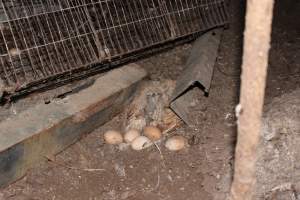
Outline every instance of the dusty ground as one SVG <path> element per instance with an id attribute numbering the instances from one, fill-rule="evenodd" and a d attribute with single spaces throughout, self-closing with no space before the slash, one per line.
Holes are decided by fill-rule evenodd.
<path id="1" fill-rule="evenodd" d="M 234 116 L 234 108 L 238 101 L 239 79 L 242 52 L 243 8 L 238 0 L 233 6 L 232 21 L 231 28 L 225 31 L 220 51 L 209 97 L 204 97 L 202 93 L 197 90 L 192 91 L 196 101 L 191 102 L 191 114 L 195 120 L 192 127 L 183 126 L 175 130 L 171 134 L 183 135 L 189 139 L 194 138 L 191 146 L 183 151 L 175 153 L 167 151 L 162 143 L 159 146 L 165 159 L 161 159 L 158 149 L 154 147 L 141 152 L 136 152 L 129 149 L 123 150 L 104 144 L 102 133 L 109 129 L 122 128 L 122 115 L 118 116 L 113 120 L 95 131 L 56 157 L 56 162 L 46 162 L 35 169 L 30 171 L 26 177 L 4 189 L 0 190 L 0 199 L 15 200 L 66 200 L 70 199 L 105 200 L 121 199 L 132 200 L 146 200 L 150 199 L 171 200 L 220 200 L 226 197 L 231 180 L 236 127 Z M 270 62 L 270 71 L 268 79 L 266 104 L 274 98 L 300 87 L 300 59 L 299 55 L 300 47 L 299 23 L 297 21 L 297 3 L 292 4 L 291 1 L 282 1 L 290 10 L 276 8 L 276 13 Z M 157 80 L 166 79 L 176 79 L 182 70 L 192 44 L 187 44 L 167 52 L 139 62 L 140 65 L 149 71 L 151 79 Z M 70 166 L 78 168 L 98 168 L 104 170 L 91 172 L 69 169 Z"/>
<path id="2" fill-rule="evenodd" d="M 257 174 L 258 179 L 256 192 L 257 196 L 257 199 L 262 199 L 266 198 L 269 200 L 296 200 L 300 198 L 300 181 L 299 166 L 300 150 L 299 146 L 300 138 L 300 88 L 299 88 L 289 93 L 286 93 L 273 99 L 271 103 L 266 106 L 263 118 L 262 135 L 260 142 L 258 153 Z"/>

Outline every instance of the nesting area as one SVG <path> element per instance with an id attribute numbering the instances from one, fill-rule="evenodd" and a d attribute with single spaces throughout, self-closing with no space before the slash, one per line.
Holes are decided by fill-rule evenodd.
<path id="1" fill-rule="evenodd" d="M 261 5 L 272 0 L 247 1 L 233 0 L 103 0 L 1 0 L 0 5 L 0 21 L 6 26 L 0 25 L 0 77 L 6 90 L 3 97 L 8 99 L 0 103 L 0 200 L 220 200 L 229 199 L 232 192 L 231 186 L 234 181 L 237 160 L 248 156 L 238 156 L 236 147 L 239 140 L 241 124 L 256 125 L 251 121 L 240 121 L 242 116 L 249 120 L 251 115 L 245 115 L 259 106 L 245 107 L 240 100 L 245 93 L 241 92 L 245 74 L 252 75 L 247 88 L 252 92 L 247 101 L 255 103 L 254 99 L 263 94 L 252 95 L 259 90 L 249 86 L 257 86 L 257 77 L 264 73 L 248 73 L 255 69 L 263 69 L 258 62 L 263 58 L 268 66 L 264 97 L 260 126 L 257 131 L 259 138 L 257 142 L 255 164 L 240 168 L 240 172 L 253 171 L 256 180 L 253 186 L 253 200 L 300 200 L 300 31 L 300 0 L 275 1 L 270 46 L 268 59 L 258 51 L 254 52 L 248 68 L 244 68 L 243 56 L 251 53 L 246 47 L 251 43 L 255 48 L 267 41 L 257 37 L 257 32 L 245 34 L 245 30 L 257 28 L 265 35 L 267 28 L 260 29 L 259 25 L 251 26 L 245 22 L 246 13 L 261 14 L 258 9 L 246 10 L 253 5 Z M 185 112 L 191 120 L 188 125 L 169 106 L 181 76 L 185 74 L 190 57 L 198 46 L 194 38 L 220 29 L 222 33 L 214 65 L 210 89 L 205 93 L 198 81 L 181 94 L 188 99 Z M 203 31 L 230 21 L 229 26 Z M 12 145 L 1 146 L 11 138 L 18 140 Z M 254 143 L 250 138 L 242 143 L 245 148 Z M 210 52 L 205 44 L 198 51 Z M 16 38 L 11 40 L 3 40 L 3 35 Z M 132 60 L 130 64 L 114 66 Z M 252 137 L 254 132 L 245 129 Z M 62 84 L 63 86 L 41 91 Z M 26 94 L 17 98 L 13 95 Z M 126 21 L 124 27 L 119 23 Z M 215 57 L 209 52 L 209 57 Z M 267 19 L 259 22 L 266 23 Z"/>
<path id="2" fill-rule="evenodd" d="M 188 36 L 193 38 L 203 31 L 228 23 L 227 1 L 223 0 L 198 1 L 194 0 L 177 0 L 173 1 L 159 0 L 51 0 L 44 1 L 40 0 L 3 0 L 0 5 L 0 77 L 6 93 L 26 92 L 80 78 L 106 69 L 112 66 L 146 54 L 152 53 L 158 49 L 164 48 L 164 44 L 178 39 L 182 40 Z"/>

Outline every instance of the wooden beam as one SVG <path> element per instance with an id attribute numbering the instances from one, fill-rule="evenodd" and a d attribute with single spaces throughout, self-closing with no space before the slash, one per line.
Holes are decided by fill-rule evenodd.
<path id="1" fill-rule="evenodd" d="M 273 9 L 274 0 L 248 0 L 247 3 L 246 24 L 244 44 L 244 54 L 243 58 L 241 91 L 240 100 L 240 104 L 237 108 L 238 122 L 238 137 L 235 156 L 235 160 L 234 179 L 231 190 L 231 200 L 250 200 L 254 199 L 255 186 L 256 180 L 256 153 L 261 131 L 261 120 L 265 89 L 268 61 L 268 57 L 270 46 Z"/>
<path id="2" fill-rule="evenodd" d="M 39 162 L 60 152 L 86 134 L 103 124 L 122 111 L 125 106 L 130 102 L 137 86 L 140 81 L 145 78 L 146 72 L 137 65 L 132 64 L 111 71 L 96 80 L 94 84 L 78 93 L 68 96 L 66 100 L 62 100 L 48 104 L 39 104 L 21 113 L 13 118 L 8 119 L 0 123 L 0 187 L 3 187 L 25 175 L 28 169 L 32 168 Z"/>

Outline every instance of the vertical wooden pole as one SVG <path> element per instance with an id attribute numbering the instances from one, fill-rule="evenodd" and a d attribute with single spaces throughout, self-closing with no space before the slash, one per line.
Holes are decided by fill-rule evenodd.
<path id="1" fill-rule="evenodd" d="M 256 160 L 256 153 L 260 135 L 261 120 L 267 72 L 268 57 L 270 46 L 274 0 L 248 0 L 247 2 L 246 25 L 244 43 L 244 50 L 242 70 L 242 77 L 240 101 L 239 110 L 238 108 L 239 116 L 238 137 L 235 155 L 235 165 L 234 178 L 231 190 L 231 200 L 250 200 L 254 199 L 255 186 L 256 180 L 255 168 Z"/>

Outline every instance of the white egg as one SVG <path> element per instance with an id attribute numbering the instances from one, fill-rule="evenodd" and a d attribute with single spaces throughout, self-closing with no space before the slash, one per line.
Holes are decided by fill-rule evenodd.
<path id="1" fill-rule="evenodd" d="M 185 138 L 181 136 L 174 136 L 170 138 L 166 141 L 165 146 L 165 147 L 171 151 L 177 151 L 181 150 L 186 146 L 187 142 Z"/>
<path id="2" fill-rule="evenodd" d="M 104 134 L 104 139 L 107 144 L 121 144 L 123 142 L 123 138 L 121 133 L 117 131 L 113 130 L 110 130 L 105 133 Z"/>
<path id="3" fill-rule="evenodd" d="M 149 147 L 153 144 L 150 139 L 144 136 L 140 136 L 136 138 L 131 144 L 132 149 L 137 150 L 135 151 L 139 151 L 145 149 Z"/>
<path id="4" fill-rule="evenodd" d="M 124 138 L 124 139 L 126 143 L 130 143 L 134 141 L 134 139 L 135 139 L 140 136 L 140 132 L 138 130 L 134 129 L 131 129 L 125 133 Z"/>
<path id="5" fill-rule="evenodd" d="M 146 126 L 143 131 L 144 135 L 150 139 L 150 140 L 155 141 L 159 140 L 162 136 L 162 132 L 161 131 L 158 127 L 152 126 Z"/>
<path id="6" fill-rule="evenodd" d="M 16 56 L 21 54 L 21 50 L 17 48 L 13 48 L 9 50 L 9 54 L 12 56 Z"/>

